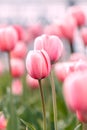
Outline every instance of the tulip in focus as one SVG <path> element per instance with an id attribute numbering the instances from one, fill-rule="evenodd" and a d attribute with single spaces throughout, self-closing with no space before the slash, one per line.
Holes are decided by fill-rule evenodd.
<path id="1" fill-rule="evenodd" d="M 2 113 L 0 116 L 0 130 L 5 130 L 7 125 L 7 121 L 4 115 Z"/>
<path id="2" fill-rule="evenodd" d="M 80 111 L 82 113 L 87 113 L 87 99 L 86 101 L 87 97 L 87 70 L 85 71 L 75 72 L 68 76 L 65 80 L 63 86 L 63 92 L 66 103 L 68 107 L 72 110 L 76 112 L 76 111 Z"/>
<path id="3" fill-rule="evenodd" d="M 34 51 L 29 51 L 28 55 L 27 53 L 26 62 L 26 68 L 28 73 L 32 78 L 37 79 L 42 79 L 48 76 L 50 72 L 51 68 L 50 60 L 48 55 L 46 51 L 42 50 L 32 50 Z"/>
<path id="4" fill-rule="evenodd" d="M 11 61 L 11 73 L 13 77 L 19 77 L 23 75 L 25 71 L 24 63 L 23 60 L 15 58 L 12 58 Z"/>
<path id="5" fill-rule="evenodd" d="M 50 58 L 51 62 L 52 63 L 56 62 L 61 56 L 63 52 L 63 44 L 61 40 L 56 36 L 52 35 L 51 36 L 49 35 L 42 35 L 40 36 L 35 39 L 34 48 L 35 50 L 39 50 L 44 49 L 48 54 Z"/>
<path id="6" fill-rule="evenodd" d="M 22 95 L 23 91 L 23 89 L 22 82 L 18 79 L 14 79 L 12 82 L 12 94 L 15 95 Z"/>
<path id="7" fill-rule="evenodd" d="M 33 89 L 35 89 L 39 87 L 39 85 L 38 80 L 33 78 L 29 75 L 27 75 L 26 80 L 27 85 Z"/>
<path id="8" fill-rule="evenodd" d="M 17 42 L 18 38 L 18 37 L 17 33 L 13 27 L 9 26 L 5 27 L 0 29 L 0 50 L 3 51 L 12 51 L 10 50 L 14 49 L 15 46 Z"/>

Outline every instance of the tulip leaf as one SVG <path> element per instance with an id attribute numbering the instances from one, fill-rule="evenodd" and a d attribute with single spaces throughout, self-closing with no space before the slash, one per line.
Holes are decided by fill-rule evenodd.
<path id="1" fill-rule="evenodd" d="M 26 127 L 31 129 L 32 130 L 36 130 L 34 126 L 30 123 L 27 122 L 22 119 L 19 120 L 26 126 Z"/>
<path id="2" fill-rule="evenodd" d="M 74 130 L 79 130 L 79 129 L 81 126 L 81 124 L 78 124 L 75 128 Z"/>

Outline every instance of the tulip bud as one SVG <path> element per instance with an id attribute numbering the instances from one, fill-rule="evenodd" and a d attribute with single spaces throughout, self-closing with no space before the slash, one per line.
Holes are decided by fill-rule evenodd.
<path id="1" fill-rule="evenodd" d="M 5 130 L 6 129 L 7 121 L 4 115 L 2 113 L 0 116 L 0 130 Z"/>
<path id="2" fill-rule="evenodd" d="M 33 78 L 29 75 L 27 75 L 26 79 L 27 85 L 33 89 L 40 87 L 39 86 L 38 80 Z"/>
<path id="3" fill-rule="evenodd" d="M 1 28 L 0 31 L 0 50 L 3 51 L 11 51 L 15 46 L 18 39 L 18 36 L 14 28 L 10 27 L 3 27 L 5 28 Z"/>
<path id="4" fill-rule="evenodd" d="M 23 87 L 21 81 L 18 79 L 14 80 L 12 82 L 12 94 L 15 95 L 21 95 L 23 91 Z"/>
<path id="5" fill-rule="evenodd" d="M 87 123 L 87 111 L 84 112 L 80 111 L 76 111 L 77 118 L 82 122 Z"/>
<path id="6" fill-rule="evenodd" d="M 56 62 L 61 56 L 63 51 L 63 46 L 62 42 L 57 36 L 51 35 L 52 36 L 48 35 L 43 35 L 41 36 L 36 38 L 35 41 L 34 45 L 34 49 L 39 50 L 44 49 L 48 54 L 50 58 L 51 62 L 52 63 Z"/>
<path id="7" fill-rule="evenodd" d="M 21 59 L 16 59 L 12 58 L 11 61 L 11 73 L 13 77 L 19 77 L 23 75 L 25 70 L 24 63 Z"/>
<path id="8" fill-rule="evenodd" d="M 48 54 L 47 55 L 46 51 L 42 50 L 38 51 L 39 50 L 33 50 L 35 51 L 30 51 L 27 56 L 26 59 L 26 67 L 27 71 L 31 77 L 37 79 L 41 79 L 47 77 L 49 75 L 51 68 L 50 60 Z"/>
<path id="9" fill-rule="evenodd" d="M 18 58 L 22 58 L 20 59 L 24 58 L 27 52 L 27 48 L 24 42 L 19 41 L 19 43 L 18 41 L 15 47 L 11 52 L 11 57 Z"/>
<path id="10" fill-rule="evenodd" d="M 87 71 L 81 71 L 79 72 L 75 72 L 69 75 L 65 80 L 63 86 L 63 92 L 65 100 L 67 105 L 71 110 L 76 111 L 76 110 L 84 112 L 87 111 L 87 99 L 86 101 L 87 97 Z"/>

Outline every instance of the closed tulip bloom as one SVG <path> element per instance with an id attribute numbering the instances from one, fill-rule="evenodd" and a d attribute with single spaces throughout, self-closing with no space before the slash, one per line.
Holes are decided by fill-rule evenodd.
<path id="1" fill-rule="evenodd" d="M 19 77 L 23 75 L 25 71 L 24 63 L 23 60 L 15 58 L 12 58 L 11 61 L 11 73 L 13 77 Z"/>
<path id="2" fill-rule="evenodd" d="M 61 40 L 56 36 L 52 35 L 51 36 L 49 35 L 43 35 L 41 36 L 36 38 L 35 41 L 34 45 L 34 49 L 39 50 L 44 49 L 48 54 L 50 58 L 51 62 L 52 63 L 56 62 L 61 56 L 63 52 L 63 44 Z"/>
<path id="3" fill-rule="evenodd" d="M 68 8 L 67 13 L 71 15 L 75 18 L 76 21 L 78 26 L 80 26 L 84 25 L 86 21 L 86 17 L 84 12 L 80 6 L 71 6 L 73 7 Z"/>
<path id="4" fill-rule="evenodd" d="M 18 41 L 15 47 L 11 52 L 11 57 L 20 58 L 21 58 L 21 59 L 25 57 L 27 52 L 27 48 L 24 42 L 20 41 Z"/>
<path id="5" fill-rule="evenodd" d="M 3 51 L 11 51 L 15 46 L 17 42 L 18 38 L 18 37 L 17 33 L 13 27 L 9 26 L 7 27 L 1 28 L 0 31 L 0 50 Z"/>
<path id="6" fill-rule="evenodd" d="M 61 81 L 62 83 L 68 75 L 73 72 L 74 72 L 74 64 L 76 63 L 72 62 L 65 62 L 63 63 L 57 63 L 54 68 L 56 77 L 57 77 L 57 79 Z"/>
<path id="7" fill-rule="evenodd" d="M 87 123 L 87 111 L 81 112 L 83 111 L 76 111 L 77 119 L 78 117 L 79 121 L 86 123 Z"/>
<path id="8" fill-rule="evenodd" d="M 87 46 L 87 27 L 83 27 L 80 32 L 82 38 L 85 46 Z"/>
<path id="9" fill-rule="evenodd" d="M 27 85 L 33 89 L 40 87 L 39 86 L 38 80 L 33 78 L 29 75 L 27 75 L 26 80 Z"/>
<path id="10" fill-rule="evenodd" d="M 26 62 L 26 68 L 28 73 L 32 78 L 37 79 L 41 79 L 47 77 L 49 75 L 51 68 L 50 60 L 48 54 L 47 55 L 46 51 L 42 50 L 38 51 L 40 50 L 32 50 L 34 51 L 29 51 L 28 55 L 27 53 Z"/>
<path id="11" fill-rule="evenodd" d="M 87 97 L 87 71 L 81 71 L 79 72 L 75 72 L 68 76 L 65 80 L 63 86 L 63 92 L 66 103 L 69 108 L 74 111 L 78 111 L 77 110 L 82 112 L 84 112 L 82 113 L 87 112 L 87 99 L 86 101 Z"/>
<path id="12" fill-rule="evenodd" d="M 23 91 L 23 89 L 22 82 L 18 79 L 16 79 L 12 81 L 12 94 L 15 95 L 22 95 Z"/>
<path id="13" fill-rule="evenodd" d="M 7 125 L 7 121 L 4 115 L 2 113 L 0 116 L 0 130 L 5 130 Z"/>

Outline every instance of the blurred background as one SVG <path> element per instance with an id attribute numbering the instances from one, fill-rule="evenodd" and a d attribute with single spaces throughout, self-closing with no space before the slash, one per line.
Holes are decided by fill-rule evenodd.
<path id="1" fill-rule="evenodd" d="M 13 24 L 15 23 L 24 25 L 27 24 L 34 22 L 37 22 L 35 21 L 40 20 L 42 22 L 49 22 L 49 20 L 57 18 L 63 16 L 63 15 L 65 11 L 66 7 L 72 5 L 77 4 L 81 5 L 84 10 L 86 10 L 86 0 L 0 0 L 0 23 L 1 23 L 5 22 L 3 23 Z"/>

